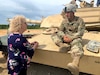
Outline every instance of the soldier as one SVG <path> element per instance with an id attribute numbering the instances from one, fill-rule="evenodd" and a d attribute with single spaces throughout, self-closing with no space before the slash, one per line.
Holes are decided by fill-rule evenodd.
<path id="1" fill-rule="evenodd" d="M 83 0 L 84 1 L 80 0 L 79 0 L 80 2 L 80 7 L 82 8 L 89 7 L 93 7 L 94 5 L 94 0 L 90 0 L 92 1 L 89 3 Z"/>
<path id="2" fill-rule="evenodd" d="M 97 7 L 100 7 L 100 0 L 97 0 Z"/>
<path id="3" fill-rule="evenodd" d="M 69 52 L 71 55 L 73 59 L 73 61 L 67 65 L 68 69 L 73 73 L 71 74 L 78 75 L 79 73 L 79 63 L 80 59 L 82 56 L 84 52 L 83 51 L 82 41 L 82 37 L 84 33 L 85 28 L 85 24 L 82 18 L 75 16 L 74 14 L 76 10 L 76 8 L 73 4 L 69 4 L 65 6 L 64 11 L 66 16 L 62 22 L 61 26 L 59 27 L 59 31 L 51 35 L 52 40 L 53 40 L 56 45 L 59 46 L 60 50 L 59 48 L 60 52 Z"/>

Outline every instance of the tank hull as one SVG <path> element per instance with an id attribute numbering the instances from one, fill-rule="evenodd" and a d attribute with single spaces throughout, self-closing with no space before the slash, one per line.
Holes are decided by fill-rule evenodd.
<path id="1" fill-rule="evenodd" d="M 51 35 L 45 35 L 42 34 L 38 35 L 28 40 L 31 42 L 34 41 L 38 41 L 40 43 L 39 47 L 35 52 L 35 54 L 33 58 L 32 57 L 32 62 L 34 62 L 47 65 L 61 68 L 67 69 L 67 64 L 72 61 L 72 59 L 69 53 L 60 53 L 59 51 L 59 47 L 56 46 L 51 39 Z M 84 48 L 83 46 L 84 51 L 84 55 L 81 59 L 79 67 L 81 73 L 82 72 L 88 73 L 90 74 L 99 75 L 100 73 L 99 69 L 100 67 L 100 53 L 93 53 L 87 50 L 86 47 L 87 43 L 91 40 L 93 40 L 100 41 L 99 37 L 100 39 L 100 36 L 97 34 L 89 33 L 85 33 L 82 39 L 83 39 Z"/>

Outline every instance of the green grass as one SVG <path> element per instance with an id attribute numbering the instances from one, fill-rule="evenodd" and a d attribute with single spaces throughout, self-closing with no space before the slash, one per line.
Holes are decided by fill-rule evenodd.
<path id="1" fill-rule="evenodd" d="M 28 29 L 40 29 L 40 25 L 28 25 Z M 1 24 L 0 25 L 0 29 L 8 29 L 9 27 L 9 25 Z"/>

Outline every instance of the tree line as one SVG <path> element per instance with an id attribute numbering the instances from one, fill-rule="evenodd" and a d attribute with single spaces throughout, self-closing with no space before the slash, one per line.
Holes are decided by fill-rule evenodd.
<path id="1" fill-rule="evenodd" d="M 27 28 L 30 29 L 40 29 L 40 25 L 39 24 L 35 25 L 37 24 L 33 25 L 28 25 Z M 0 24 L 0 29 L 8 29 L 9 27 L 9 23 L 8 25 L 4 24 Z"/>

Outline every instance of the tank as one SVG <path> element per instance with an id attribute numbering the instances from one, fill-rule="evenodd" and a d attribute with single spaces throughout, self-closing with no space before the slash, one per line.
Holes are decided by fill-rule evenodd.
<path id="1" fill-rule="evenodd" d="M 39 26 L 44 30 L 37 35 L 30 38 L 28 38 L 29 43 L 30 42 L 37 41 L 39 42 L 39 46 L 37 50 L 36 50 L 33 59 L 32 57 L 32 61 L 34 64 L 33 68 L 32 65 L 30 70 L 32 73 L 32 74 L 37 75 L 62 75 L 60 74 L 65 75 L 70 75 L 72 74 L 68 71 L 67 70 L 67 64 L 72 61 L 72 59 L 69 53 L 60 53 L 59 51 L 59 47 L 57 47 L 54 43 L 51 38 L 51 34 L 44 34 L 43 32 L 52 27 L 59 27 L 63 19 L 64 19 L 62 15 L 60 14 L 54 14 L 56 15 L 52 15 L 45 18 L 41 20 L 43 21 L 38 21 L 38 23 L 42 25 Z M 100 28 L 100 8 L 98 7 L 94 7 L 90 8 L 78 8 L 76 13 L 75 14 L 76 16 L 80 16 L 85 21 L 86 27 L 86 31 L 82 38 L 83 40 L 83 42 L 84 56 L 81 58 L 79 66 L 80 74 L 81 75 L 100 75 L 100 70 L 99 72 L 100 66 L 100 52 L 96 53 L 89 51 L 86 49 L 87 43 L 92 40 L 94 40 L 100 42 L 100 30 L 99 32 Z M 7 45 L 7 35 L 4 36 L 2 36 L 0 37 L 1 43 L 1 45 L 0 49 L 2 47 L 5 54 L 6 50 L 5 48 Z M 29 23 L 36 23 L 31 20 L 28 20 Z M 37 66 L 38 68 L 38 69 L 36 68 Z M 47 33 L 49 33 L 48 31 Z M 35 65 L 35 69 L 34 67 Z M 31 72 L 30 74 L 31 75 Z M 87 74 L 84 74 L 85 73 Z"/>

